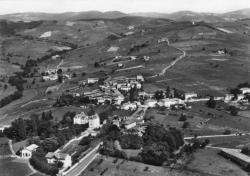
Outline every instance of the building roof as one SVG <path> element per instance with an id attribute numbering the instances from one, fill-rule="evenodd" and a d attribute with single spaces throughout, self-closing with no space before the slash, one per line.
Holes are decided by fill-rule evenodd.
<path id="1" fill-rule="evenodd" d="M 249 92 L 250 88 L 246 87 L 242 88 L 240 88 L 241 91 L 248 90 Z"/>
<path id="2" fill-rule="evenodd" d="M 99 116 L 96 112 L 95 114 L 88 117 L 91 121 L 91 119 L 95 119 L 99 118 Z"/>
<path id="3" fill-rule="evenodd" d="M 35 144 L 32 144 L 27 147 L 25 148 L 28 149 L 26 150 L 33 151 L 39 147 L 39 146 Z"/>
<path id="4" fill-rule="evenodd" d="M 48 152 L 45 157 L 48 158 L 53 158 L 54 157 L 60 160 L 61 160 L 65 159 L 68 154 L 64 153 L 60 153 Z"/>
<path id="5" fill-rule="evenodd" d="M 228 149 L 224 148 L 220 150 L 230 155 L 240 159 L 248 163 L 250 163 L 250 157 L 242 153 L 241 153 L 239 149 Z"/>

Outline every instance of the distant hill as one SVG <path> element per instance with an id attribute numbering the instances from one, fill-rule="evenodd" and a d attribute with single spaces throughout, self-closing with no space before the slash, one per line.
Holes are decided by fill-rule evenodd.
<path id="1" fill-rule="evenodd" d="M 141 16 L 145 17 L 162 18 L 166 18 L 177 21 L 196 21 L 215 22 L 234 21 L 241 19 L 248 18 L 250 18 L 250 9 L 241 9 L 243 10 L 239 10 L 225 13 L 221 14 L 211 13 L 200 13 L 189 11 L 181 11 L 173 13 L 153 13 L 155 12 L 147 13 L 133 13 L 129 15 L 132 15 Z"/>
<path id="2" fill-rule="evenodd" d="M 250 9 L 242 9 L 240 10 L 234 11 L 221 14 L 213 13 L 201 13 L 189 11 L 181 11 L 173 13 L 157 13 L 153 12 L 133 13 L 127 14 L 117 11 L 103 12 L 97 11 L 75 12 L 57 13 L 59 14 L 47 13 L 19 13 L 3 15 L 0 15 L 0 19 L 3 19 L 11 21 L 27 21 L 54 20 L 62 21 L 71 20 L 83 20 L 100 19 L 98 18 L 105 19 L 115 19 L 124 17 L 135 16 L 146 17 L 157 18 L 168 19 L 176 21 L 203 21 L 212 23 L 217 22 L 235 21 L 241 19 L 250 18 Z"/>
<path id="3" fill-rule="evenodd" d="M 243 9 L 239 10 L 226 13 L 223 14 L 224 18 L 240 19 L 250 18 L 250 9 Z"/>
<path id="4" fill-rule="evenodd" d="M 26 13 L 19 13 L 3 15 L 0 15 L 0 19 L 5 19 L 11 21 L 24 21 L 28 22 L 32 21 L 49 20 L 70 20 L 89 19 L 95 19 L 99 18 L 112 19 L 124 17 L 128 15 L 118 11 L 103 12 L 95 11 L 88 11 L 86 12 L 69 12 L 56 14 L 50 13 L 32 13 L 34 12 Z"/>

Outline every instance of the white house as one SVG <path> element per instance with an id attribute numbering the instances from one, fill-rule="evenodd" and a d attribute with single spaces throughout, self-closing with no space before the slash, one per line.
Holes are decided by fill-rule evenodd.
<path id="1" fill-rule="evenodd" d="M 164 38 L 158 39 L 158 43 L 167 43 L 168 41 L 168 40 L 165 36 Z"/>
<path id="2" fill-rule="evenodd" d="M 135 110 L 137 108 L 137 104 L 136 103 L 126 102 L 128 103 L 124 103 L 121 107 L 121 109 L 128 110 Z"/>
<path id="3" fill-rule="evenodd" d="M 124 100 L 124 96 L 121 94 L 118 95 L 114 98 L 115 104 L 120 105 L 121 105 L 121 104 Z"/>
<path id="4" fill-rule="evenodd" d="M 106 51 L 109 52 L 114 52 L 118 51 L 119 47 L 113 46 L 112 46 Z"/>
<path id="5" fill-rule="evenodd" d="M 118 63 L 117 66 L 118 68 L 122 68 L 123 66 L 123 64 L 122 63 Z"/>
<path id="6" fill-rule="evenodd" d="M 150 59 L 150 57 L 148 56 L 143 56 L 143 60 L 145 61 L 149 61 Z"/>
<path id="7" fill-rule="evenodd" d="M 56 74 L 50 74 L 52 75 L 44 76 L 43 75 L 43 79 L 46 81 L 50 80 L 53 81 L 58 79 L 58 75 Z"/>
<path id="8" fill-rule="evenodd" d="M 136 78 L 137 81 L 144 82 L 144 77 L 141 75 L 137 75 Z"/>
<path id="9" fill-rule="evenodd" d="M 225 101 L 231 101 L 234 97 L 234 95 L 232 94 L 226 94 L 224 100 Z"/>
<path id="10" fill-rule="evenodd" d="M 94 114 L 94 115 L 88 117 L 89 128 L 93 129 L 101 127 L 100 126 L 100 118 L 98 114 Z"/>
<path id="11" fill-rule="evenodd" d="M 149 107 L 155 107 L 157 103 L 157 100 L 153 99 L 149 99 L 145 101 L 144 104 Z"/>
<path id="12" fill-rule="evenodd" d="M 27 147 L 25 147 L 25 148 L 21 150 L 20 154 L 22 158 L 26 158 L 27 159 L 31 158 L 32 154 L 33 151 L 34 153 L 39 146 L 35 144 L 32 144 Z"/>
<path id="13" fill-rule="evenodd" d="M 128 91 L 132 88 L 131 87 L 123 85 L 119 88 L 121 89 L 119 90 Z"/>
<path id="14" fill-rule="evenodd" d="M 11 125 L 3 125 L 1 126 L 0 127 L 0 131 L 2 132 L 7 128 L 11 127 Z"/>
<path id="15" fill-rule="evenodd" d="M 98 82 L 100 80 L 97 78 L 88 78 L 87 80 L 87 84 L 93 84 Z"/>
<path id="16" fill-rule="evenodd" d="M 222 49 L 221 49 L 217 51 L 219 55 L 220 54 L 221 56 L 221 54 L 225 54 L 224 50 Z"/>
<path id="17" fill-rule="evenodd" d="M 53 164 L 60 161 L 61 162 L 63 163 L 63 168 L 71 167 L 72 165 L 72 160 L 70 155 L 65 153 L 58 153 L 48 152 L 45 157 L 46 157 L 47 161 L 49 164 Z"/>
<path id="18" fill-rule="evenodd" d="M 130 129 L 135 127 L 136 126 L 136 122 L 132 121 L 126 121 L 124 124 L 125 129 Z"/>
<path id="19" fill-rule="evenodd" d="M 193 98 L 197 98 L 198 94 L 197 96 L 197 93 L 191 93 L 193 92 L 189 93 L 184 93 L 184 97 L 186 101 L 187 100 Z"/>
<path id="20" fill-rule="evenodd" d="M 82 112 L 79 114 L 75 115 L 74 119 L 73 117 L 73 124 L 87 124 L 88 123 L 88 119 L 87 115 L 83 112 Z"/>
<path id="21" fill-rule="evenodd" d="M 240 90 L 242 94 L 245 94 L 250 93 L 250 88 L 241 88 Z"/>
<path id="22" fill-rule="evenodd" d="M 169 108 L 173 105 L 179 104 L 183 104 L 183 101 L 181 99 L 175 98 L 172 99 L 166 98 L 161 100 L 160 99 L 159 104 L 160 106 L 164 106 L 168 108 Z"/>
<path id="23" fill-rule="evenodd" d="M 237 94 L 237 100 L 240 101 L 238 100 L 242 100 L 246 97 L 245 96 L 244 94 Z"/>
<path id="24" fill-rule="evenodd" d="M 54 60 L 60 58 L 60 55 L 56 55 L 52 56 L 52 59 Z"/>
<path id="25" fill-rule="evenodd" d="M 132 30 L 136 27 L 133 25 L 132 25 L 128 26 L 129 31 L 130 30 Z"/>
<path id="26" fill-rule="evenodd" d="M 126 36 L 129 36 L 134 34 L 136 32 L 131 31 L 123 34 Z"/>

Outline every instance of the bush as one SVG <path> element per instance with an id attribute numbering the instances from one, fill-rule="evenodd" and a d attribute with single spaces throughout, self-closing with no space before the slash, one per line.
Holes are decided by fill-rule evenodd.
<path id="1" fill-rule="evenodd" d="M 188 124 L 190 123 L 185 121 L 182 126 L 183 129 L 188 128 L 190 124 Z"/>
<path id="2" fill-rule="evenodd" d="M 223 134 L 226 135 L 232 134 L 231 133 L 231 131 L 227 129 L 228 130 L 225 130 Z"/>
<path id="3" fill-rule="evenodd" d="M 182 114 L 179 119 L 179 121 L 186 121 L 187 120 L 186 116 Z"/>
<path id="4" fill-rule="evenodd" d="M 52 176 L 56 176 L 59 170 L 56 166 L 52 165 L 49 165 L 47 162 L 45 157 L 40 157 L 38 156 L 34 153 L 31 158 L 30 160 L 30 164 L 36 169 L 41 172 Z"/>
<path id="5" fill-rule="evenodd" d="M 82 138 L 80 142 L 79 141 L 79 145 L 85 146 L 83 145 L 89 145 L 93 139 L 91 136 L 87 136 L 87 137 Z"/>
<path id="6" fill-rule="evenodd" d="M 237 116 L 239 111 L 238 108 L 235 107 L 235 106 L 231 106 L 229 107 L 230 113 L 232 116 Z"/>
<path id="7" fill-rule="evenodd" d="M 137 135 L 131 134 L 125 134 L 127 135 L 123 135 L 120 139 L 120 144 L 123 149 L 139 149 L 143 146 L 142 145 L 143 142 L 141 137 Z"/>
<path id="8" fill-rule="evenodd" d="M 208 103 L 206 103 L 209 108 L 215 108 L 216 106 L 216 102 L 213 97 L 209 97 L 211 98 L 206 102 Z"/>

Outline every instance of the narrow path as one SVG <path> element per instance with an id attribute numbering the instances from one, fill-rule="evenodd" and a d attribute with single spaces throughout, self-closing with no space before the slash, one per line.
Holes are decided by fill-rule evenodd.
<path id="1" fill-rule="evenodd" d="M 179 48 L 172 46 L 174 48 L 182 52 L 182 55 L 177 58 L 164 68 L 161 72 L 150 77 L 147 78 L 153 78 L 159 76 L 163 76 L 166 72 L 166 71 L 175 65 L 175 64 L 181 60 L 186 56 L 186 52 L 183 50 Z M 167 37 L 167 43 L 169 47 L 170 45 L 170 43 L 168 38 Z"/>
<path id="2" fill-rule="evenodd" d="M 197 139 L 208 138 L 213 138 L 222 137 L 226 137 L 241 136 L 250 135 L 250 133 L 243 133 L 239 134 L 237 133 L 233 133 L 235 134 L 221 135 L 213 135 L 199 136 L 196 137 Z M 184 141 L 185 140 L 193 139 L 194 137 L 184 137 Z"/>

